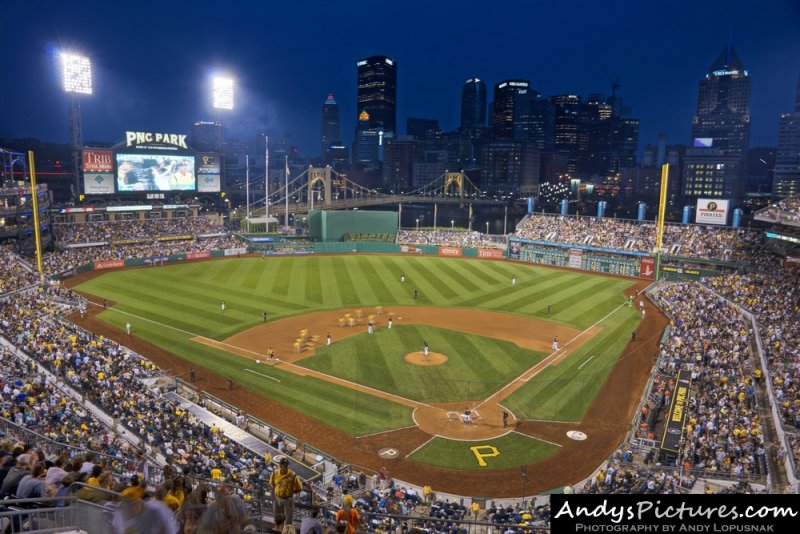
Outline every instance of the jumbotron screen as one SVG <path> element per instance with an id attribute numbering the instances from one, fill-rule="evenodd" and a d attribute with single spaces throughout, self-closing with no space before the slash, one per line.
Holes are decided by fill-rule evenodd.
<path id="1" fill-rule="evenodd" d="M 180 191 L 192 191 L 196 189 L 195 163 L 195 156 L 150 154 L 131 154 L 117 153 L 116 157 L 117 169 L 116 180 L 118 192 Z"/>

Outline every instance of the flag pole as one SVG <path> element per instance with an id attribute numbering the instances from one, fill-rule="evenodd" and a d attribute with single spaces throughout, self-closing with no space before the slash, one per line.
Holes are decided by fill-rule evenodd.
<path id="1" fill-rule="evenodd" d="M 285 227 L 288 228 L 289 224 L 288 222 L 289 218 L 289 197 L 288 182 L 289 172 L 288 159 L 288 155 L 285 155 Z"/>
<path id="2" fill-rule="evenodd" d="M 269 155 L 268 140 L 268 136 L 265 136 L 265 216 L 267 228 L 267 231 L 269 231 L 269 175 L 268 176 L 269 168 Z"/>
<path id="3" fill-rule="evenodd" d="M 246 219 L 247 223 L 246 225 L 248 234 L 250 232 L 250 205 L 249 182 L 249 155 L 246 155 Z"/>

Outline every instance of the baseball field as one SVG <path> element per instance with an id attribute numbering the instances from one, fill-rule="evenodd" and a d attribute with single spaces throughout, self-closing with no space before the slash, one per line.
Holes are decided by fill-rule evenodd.
<path id="1" fill-rule="evenodd" d="M 421 484 L 436 476 L 445 491 L 498 496 L 519 492 L 499 483 L 511 470 L 527 464 L 546 472 L 548 463 L 562 463 L 570 455 L 588 456 L 574 463 L 580 470 L 599 463 L 592 452 L 620 443 L 648 368 L 635 358 L 656 338 L 658 319 L 653 312 L 653 335 L 644 331 L 638 306 L 626 306 L 626 296 L 643 286 L 636 281 L 499 261 L 402 256 L 349 256 L 250 257 L 125 270 L 87 276 L 75 287 L 99 304 L 104 298 L 111 304 L 106 310 L 97 305 L 85 320 L 88 327 L 143 352 L 172 373 L 187 377 L 190 366 L 197 370 L 197 385 L 340 459 L 374 468 L 387 463 L 391 474 Z M 546 489 L 577 481 L 571 468 L 561 473 L 530 479 L 530 489 Z M 584 440 L 566 437 L 569 430 L 582 431 Z M 631 343 L 631 332 L 638 329 L 640 342 Z M 467 475 L 447 480 L 436 473 Z M 617 400 L 607 398 L 609 386 L 616 390 Z M 390 448 L 395 457 L 377 456 Z M 228 379 L 236 385 L 228 392 Z M 270 348 L 277 358 L 266 357 Z"/>

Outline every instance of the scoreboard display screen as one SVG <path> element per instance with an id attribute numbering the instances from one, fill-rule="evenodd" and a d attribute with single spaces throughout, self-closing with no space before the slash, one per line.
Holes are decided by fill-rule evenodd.
<path id="1" fill-rule="evenodd" d="M 185 191 L 196 191 L 195 160 L 194 156 L 163 154 L 134 154 L 116 153 L 116 186 L 118 192 Z"/>

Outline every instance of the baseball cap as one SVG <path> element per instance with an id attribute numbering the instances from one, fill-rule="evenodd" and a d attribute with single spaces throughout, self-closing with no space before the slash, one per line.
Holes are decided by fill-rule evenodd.
<path id="1" fill-rule="evenodd" d="M 279 464 L 282 465 L 288 465 L 289 463 L 289 462 L 288 458 L 284 456 L 279 460 Z"/>

